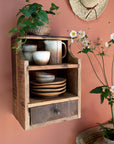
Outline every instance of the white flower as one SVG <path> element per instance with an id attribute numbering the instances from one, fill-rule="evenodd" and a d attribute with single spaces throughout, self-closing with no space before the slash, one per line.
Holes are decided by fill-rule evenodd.
<path id="1" fill-rule="evenodd" d="M 109 46 L 108 42 L 105 42 L 105 47 L 109 47 Z"/>
<path id="2" fill-rule="evenodd" d="M 70 37 L 72 38 L 76 38 L 77 36 L 77 32 L 73 30 L 70 32 Z"/>
<path id="3" fill-rule="evenodd" d="M 111 86 L 111 92 L 113 92 L 114 94 L 114 86 Z"/>
<path id="4" fill-rule="evenodd" d="M 114 40 L 114 34 L 113 32 L 110 36 L 111 39 Z"/>
<path id="5" fill-rule="evenodd" d="M 82 42 L 82 43 L 84 46 L 88 46 L 88 42 L 89 43 L 87 39 L 84 39 Z"/>
<path id="6" fill-rule="evenodd" d="M 85 31 L 80 30 L 78 33 L 79 34 L 79 38 L 84 38 L 85 36 Z"/>

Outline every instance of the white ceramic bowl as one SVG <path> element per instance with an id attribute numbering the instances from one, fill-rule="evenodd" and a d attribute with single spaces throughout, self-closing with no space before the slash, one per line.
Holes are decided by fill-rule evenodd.
<path id="1" fill-rule="evenodd" d="M 34 62 L 38 65 L 45 65 L 49 62 L 50 56 L 50 51 L 37 51 L 33 53 L 33 58 Z"/>
<path id="2" fill-rule="evenodd" d="M 54 81 L 55 77 L 54 76 L 52 77 L 36 77 L 36 81 L 43 83 L 50 82 Z"/>
<path id="3" fill-rule="evenodd" d="M 37 49 L 37 45 L 32 45 L 26 44 L 24 45 L 23 46 L 23 51 L 31 52 L 32 51 L 36 51 Z"/>
<path id="4" fill-rule="evenodd" d="M 37 72 L 35 73 L 36 77 L 55 77 L 55 75 L 47 72 Z"/>

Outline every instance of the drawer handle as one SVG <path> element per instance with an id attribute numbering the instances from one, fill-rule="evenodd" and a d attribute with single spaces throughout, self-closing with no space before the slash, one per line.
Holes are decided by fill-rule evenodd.
<path id="1" fill-rule="evenodd" d="M 60 111 L 57 109 L 53 109 L 54 113 L 58 115 L 60 115 Z"/>

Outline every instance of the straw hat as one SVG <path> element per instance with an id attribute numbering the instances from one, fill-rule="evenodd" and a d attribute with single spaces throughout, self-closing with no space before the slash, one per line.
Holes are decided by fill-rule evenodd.
<path id="1" fill-rule="evenodd" d="M 92 20 L 93 20 L 99 17 L 104 10 L 107 4 L 108 0 L 69 0 L 73 11 L 78 17 L 82 19 L 87 21 Z"/>

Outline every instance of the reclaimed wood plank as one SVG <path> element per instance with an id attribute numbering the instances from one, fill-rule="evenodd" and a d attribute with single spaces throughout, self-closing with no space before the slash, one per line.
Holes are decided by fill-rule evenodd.
<path id="1" fill-rule="evenodd" d="M 48 121 L 52 121 L 58 119 L 66 117 L 71 117 L 78 114 L 78 102 L 77 100 L 73 100 L 71 101 L 70 101 L 59 103 L 47 105 L 36 107 L 34 107 L 30 109 L 31 119 L 31 125 L 38 123 L 43 123 Z"/>
<path id="2" fill-rule="evenodd" d="M 63 94 L 61 95 L 63 96 L 57 96 L 59 97 L 48 99 L 50 98 L 44 98 L 46 99 L 42 98 L 43 99 L 35 97 L 34 98 L 30 98 L 30 103 L 28 105 L 29 108 L 40 106 L 52 104 L 57 103 L 65 102 L 73 100 L 78 100 L 79 98 L 79 97 L 67 92 Z"/>
<path id="3" fill-rule="evenodd" d="M 35 66 L 37 65 L 32 66 L 28 66 L 27 70 L 29 71 L 40 70 L 45 70 L 58 69 L 68 69 L 72 68 L 70 69 L 77 68 L 78 68 L 78 64 L 62 64 L 60 65 L 52 65 L 38 66 L 39 65 Z"/>

